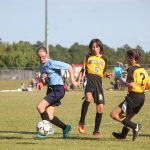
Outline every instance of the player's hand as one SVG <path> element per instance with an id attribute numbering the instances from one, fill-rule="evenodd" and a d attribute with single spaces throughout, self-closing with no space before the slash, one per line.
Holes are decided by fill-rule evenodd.
<path id="1" fill-rule="evenodd" d="M 112 79 L 112 73 L 107 73 L 105 76 L 105 77 L 110 79 L 111 77 Z"/>
<path id="2" fill-rule="evenodd" d="M 45 73 L 44 72 L 41 76 L 42 81 L 45 85 L 46 82 L 47 74 Z"/>
<path id="3" fill-rule="evenodd" d="M 76 87 L 79 87 L 80 85 L 80 83 L 75 81 L 71 83 Z"/>

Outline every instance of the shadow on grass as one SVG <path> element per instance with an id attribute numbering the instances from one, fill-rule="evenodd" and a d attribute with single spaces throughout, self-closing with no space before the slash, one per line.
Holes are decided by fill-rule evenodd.
<path id="1" fill-rule="evenodd" d="M 23 135 L 24 134 L 32 135 L 36 133 L 34 132 L 20 131 L 0 131 L 0 139 L 3 140 L 8 139 L 9 140 L 13 140 L 18 139 L 16 140 L 23 139 L 25 138 L 22 136 L 18 136 L 17 134 L 21 135 L 19 134 Z"/>
<path id="2" fill-rule="evenodd" d="M 144 134 L 140 133 L 139 136 L 140 137 L 150 137 L 150 134 Z M 129 134 L 128 136 L 134 136 L 130 134 Z"/>
<path id="3" fill-rule="evenodd" d="M 36 132 L 23 131 L 0 131 L 0 133 L 13 134 L 36 134 Z"/>
<path id="4" fill-rule="evenodd" d="M 141 134 L 138 136 L 143 137 L 150 137 L 150 134 Z"/>
<path id="5" fill-rule="evenodd" d="M 14 139 L 22 140 L 21 139 L 31 140 L 32 138 L 36 140 L 47 140 L 51 139 L 54 140 L 52 139 L 57 140 L 55 139 L 59 140 L 58 139 L 62 140 L 62 139 L 64 140 L 62 137 L 62 133 L 55 133 L 55 134 L 51 136 L 47 136 L 46 138 L 42 139 L 36 138 L 34 135 L 36 135 L 37 132 L 21 131 L 0 131 L 0 137 L 1 141 L 3 139 L 13 140 Z M 105 137 L 96 138 L 94 137 L 83 136 L 76 134 L 72 135 L 74 134 L 70 134 L 67 139 L 64 139 L 67 140 L 82 140 L 89 141 L 87 140 L 92 141 L 92 140 L 95 141 L 121 141 L 112 137 L 109 138 Z M 24 138 L 23 136 L 19 136 L 16 134 L 27 135 L 32 135 L 34 136 L 31 138 Z M 150 134 L 141 134 L 138 136 L 144 137 L 148 137 L 149 139 L 150 135 Z M 19 144 L 26 144 L 24 143 L 28 144 L 26 143 L 31 144 L 37 144 L 33 142 L 24 142 Z M 133 136 L 129 134 L 128 136 Z M 123 141 L 127 141 L 129 140 L 125 140 Z"/>
<path id="6" fill-rule="evenodd" d="M 51 136 L 49 136 L 43 139 L 40 139 L 35 137 L 34 139 L 37 140 L 47 140 L 51 139 L 52 140 L 57 140 L 55 139 L 59 140 L 57 139 L 64 140 L 78 140 L 76 141 L 80 140 L 87 141 L 93 141 L 91 140 L 96 141 L 114 141 L 117 139 L 111 138 L 107 138 L 99 137 L 101 138 L 89 137 L 83 137 L 79 135 L 72 135 L 72 133 L 69 137 L 68 135 L 68 138 L 64 139 L 62 136 L 62 134 L 58 134 L 60 133 L 56 134 Z M 58 136 L 55 136 L 56 135 Z"/>

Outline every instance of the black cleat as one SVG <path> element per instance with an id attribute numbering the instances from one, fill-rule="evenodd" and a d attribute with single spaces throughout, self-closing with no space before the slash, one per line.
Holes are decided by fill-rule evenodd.
<path id="1" fill-rule="evenodd" d="M 113 132 L 112 135 L 117 139 L 126 139 L 126 136 L 124 136 L 120 133 L 116 132 Z"/>
<path id="2" fill-rule="evenodd" d="M 133 142 L 138 136 L 139 134 L 139 130 L 140 131 L 142 127 L 141 124 L 137 124 L 135 129 L 133 129 L 133 140 L 132 138 Z"/>

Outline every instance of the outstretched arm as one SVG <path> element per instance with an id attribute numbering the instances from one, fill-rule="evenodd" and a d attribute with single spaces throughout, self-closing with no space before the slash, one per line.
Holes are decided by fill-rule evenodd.
<path id="1" fill-rule="evenodd" d="M 84 75 L 85 75 L 85 70 L 82 68 L 79 73 L 77 80 L 77 81 L 80 86 L 80 81 L 82 80 Z"/>
<path id="2" fill-rule="evenodd" d="M 73 68 L 70 64 L 68 71 L 70 76 L 70 80 L 71 82 L 75 87 L 80 86 L 77 84 L 79 83 L 75 81 Z"/>

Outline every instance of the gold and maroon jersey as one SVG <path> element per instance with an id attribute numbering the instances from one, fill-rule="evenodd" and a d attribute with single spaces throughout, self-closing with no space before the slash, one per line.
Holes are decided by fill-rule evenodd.
<path id="1" fill-rule="evenodd" d="M 84 60 L 82 69 L 85 70 L 86 75 L 87 73 L 90 74 L 97 75 L 101 77 L 103 77 L 106 70 L 107 65 L 107 61 L 106 58 L 105 58 L 101 55 L 96 56 L 94 55 L 88 54 L 85 58 Z"/>
<path id="2" fill-rule="evenodd" d="M 132 66 L 128 69 L 127 82 L 129 83 L 134 82 L 135 84 L 135 88 L 129 87 L 128 88 L 128 92 L 132 92 L 141 93 L 145 91 L 146 87 L 148 82 L 150 82 L 150 79 L 147 72 L 143 67 L 137 66 Z"/>

